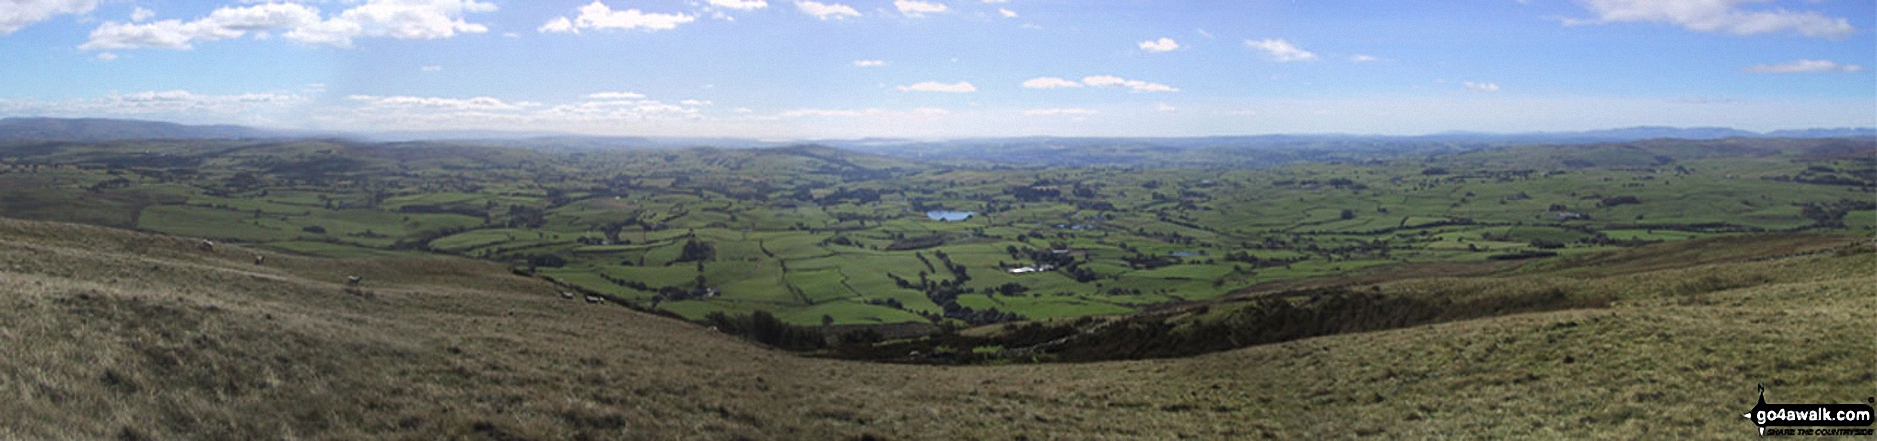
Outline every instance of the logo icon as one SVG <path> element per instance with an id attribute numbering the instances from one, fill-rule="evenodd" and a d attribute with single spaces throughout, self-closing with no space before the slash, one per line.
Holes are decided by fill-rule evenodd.
<path id="1" fill-rule="evenodd" d="M 1814 426 L 1847 427 L 1872 426 L 1873 408 L 1871 404 L 1768 404 L 1765 397 L 1766 390 L 1762 385 L 1758 385 L 1759 400 L 1756 406 L 1742 416 L 1755 424 L 1762 436 L 1766 435 L 1768 427 L 1810 427 Z"/>

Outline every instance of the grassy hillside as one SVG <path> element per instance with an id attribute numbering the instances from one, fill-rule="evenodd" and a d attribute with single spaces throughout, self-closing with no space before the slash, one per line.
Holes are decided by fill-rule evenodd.
<path id="1" fill-rule="evenodd" d="M 0 438 L 179 438 L 766 439 L 1333 438 L 1354 437 L 1739 437 L 1753 432 L 1738 415 L 1753 404 L 1755 383 L 1764 383 L 1775 402 L 1854 402 L 1874 394 L 1872 329 L 1877 329 L 1877 273 L 1868 244 L 1818 253 L 1781 253 L 1705 264 L 1759 268 L 1779 275 L 1692 296 L 1668 292 L 1619 298 L 1604 307 L 1511 315 L 1384 331 L 1318 337 L 1188 358 L 1072 364 L 949 367 L 872 364 L 804 358 L 751 345 L 680 321 L 558 298 L 554 288 L 491 264 L 453 258 L 321 259 L 225 246 L 205 254 L 191 240 L 69 224 L 0 220 L 0 396 Z M 343 276 L 357 274 L 367 281 L 355 294 L 343 289 Z M 1652 273 L 1657 283 L 1673 283 L 1681 268 Z"/>

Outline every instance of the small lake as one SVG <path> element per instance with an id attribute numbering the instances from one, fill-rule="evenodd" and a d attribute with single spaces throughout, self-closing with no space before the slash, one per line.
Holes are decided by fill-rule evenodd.
<path id="1" fill-rule="evenodd" d="M 933 220 L 948 222 L 963 221 L 977 214 L 977 212 L 965 211 L 934 210 L 926 212 L 926 216 Z"/>

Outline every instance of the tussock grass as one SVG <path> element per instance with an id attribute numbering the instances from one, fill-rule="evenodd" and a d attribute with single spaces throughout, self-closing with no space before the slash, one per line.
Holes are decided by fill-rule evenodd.
<path id="1" fill-rule="evenodd" d="M 190 240 L 71 225 L 0 220 L 0 398 L 0 439 L 454 438 L 475 439 L 1048 439 L 1419 438 L 1706 438 L 1751 436 L 1752 426 L 1737 417 L 1754 402 L 1754 383 L 1765 383 L 1776 401 L 1852 402 L 1871 395 L 1877 276 L 1869 250 L 1788 257 L 1723 267 L 1683 269 L 1687 280 L 1719 277 L 1700 294 L 1658 296 L 1620 288 L 1649 278 L 1601 281 L 1621 296 L 1606 308 L 1543 312 L 1304 339 L 1188 358 L 1072 364 L 951 367 L 891 365 L 804 358 L 759 347 L 680 321 L 560 299 L 552 285 L 511 275 L 495 265 L 456 259 L 326 260 L 224 246 L 207 255 Z M 364 274 L 369 297 L 344 293 L 343 275 Z M 267 255 L 267 265 L 253 266 L 251 253 Z"/>

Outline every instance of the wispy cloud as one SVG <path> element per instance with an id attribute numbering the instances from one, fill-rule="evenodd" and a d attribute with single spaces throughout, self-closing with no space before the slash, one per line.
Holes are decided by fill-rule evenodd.
<path id="1" fill-rule="evenodd" d="M 802 12 L 822 20 L 841 19 L 848 17 L 857 17 L 861 15 L 854 7 L 837 3 L 822 3 L 810 0 L 801 0 L 795 2 L 798 9 Z"/>
<path id="2" fill-rule="evenodd" d="M 10 1 L 0 8 L 0 35 L 8 35 L 28 25 L 62 15 L 88 14 L 98 6 L 98 0 L 36 0 L 34 1 Z"/>
<path id="3" fill-rule="evenodd" d="M 1462 83 L 1465 88 L 1477 92 L 1496 92 L 1500 90 L 1500 86 L 1495 83 L 1489 82 L 1469 82 L 1471 81 Z"/>
<path id="4" fill-rule="evenodd" d="M 915 0 L 895 0 L 893 3 L 896 9 L 903 15 L 910 17 L 922 17 L 926 14 L 933 14 L 946 12 L 948 8 L 945 4 Z"/>
<path id="5" fill-rule="evenodd" d="M 1076 88 L 1085 87 L 1081 82 L 1055 77 L 1039 77 L 1024 81 L 1021 85 L 1022 87 L 1036 89 L 1067 88 Z"/>
<path id="6" fill-rule="evenodd" d="M 766 8 L 768 4 L 766 0 L 709 0 L 708 4 L 712 6 L 737 10 L 753 10 Z"/>
<path id="7" fill-rule="evenodd" d="M 1072 80 L 1056 77 L 1038 77 L 1027 80 L 1020 85 L 1025 88 L 1040 89 L 1072 88 L 1091 87 L 1097 88 L 1116 87 L 1125 87 L 1134 92 L 1176 92 L 1180 89 L 1168 85 L 1124 78 L 1110 75 L 1086 76 L 1079 81 Z"/>
<path id="8" fill-rule="evenodd" d="M 1080 115 L 1082 116 L 1098 114 L 1099 112 L 1092 109 L 1082 108 L 1036 108 L 1023 111 L 1023 115 L 1036 116 Z"/>
<path id="9" fill-rule="evenodd" d="M 853 118 L 870 117 L 895 117 L 918 116 L 928 117 L 949 115 L 953 112 L 946 109 L 926 107 L 909 110 L 890 110 L 878 108 L 852 109 L 831 109 L 809 108 L 794 109 L 782 112 L 776 116 L 786 118 L 819 117 Z"/>
<path id="10" fill-rule="evenodd" d="M 967 93 L 977 91 L 977 88 L 968 82 L 949 83 L 944 83 L 932 81 L 928 81 L 905 86 L 900 86 L 896 89 L 903 92 L 929 92 L 952 93 Z"/>
<path id="11" fill-rule="evenodd" d="M 102 97 L 49 101 L 0 98 L 0 114 L 76 117 L 123 116 L 152 117 L 182 121 L 267 123 L 267 116 L 286 112 L 308 103 L 310 99 L 304 94 L 272 92 L 221 95 L 196 93 L 186 90 L 166 90 L 128 93 L 111 93 Z"/>
<path id="12" fill-rule="evenodd" d="M 1645 22 L 1666 23 L 1701 32 L 1723 32 L 1738 35 L 1750 35 L 1789 31 L 1807 36 L 1837 39 L 1848 37 L 1858 30 L 1845 19 L 1829 17 L 1815 11 L 1792 11 L 1781 8 L 1769 10 L 1747 10 L 1740 7 L 1744 4 L 1760 3 L 1764 0 L 1582 0 L 1583 6 L 1598 17 L 1591 19 L 1564 19 L 1566 25 L 1598 24 L 1624 22 Z"/>
<path id="13" fill-rule="evenodd" d="M 1828 60 L 1820 60 L 1802 59 L 1786 63 L 1772 64 L 1761 64 L 1749 66 L 1742 70 L 1752 73 L 1775 74 L 1822 73 L 1853 73 L 1865 70 L 1864 66 L 1851 64 L 1841 64 Z"/>
<path id="14" fill-rule="evenodd" d="M 1264 52 L 1274 60 L 1280 62 L 1308 61 L 1317 59 L 1316 54 L 1302 49 L 1284 39 L 1266 39 L 1262 40 L 1247 40 L 1243 43 L 1248 47 Z"/>
<path id="15" fill-rule="evenodd" d="M 633 100 L 646 98 L 647 96 L 643 94 L 634 92 L 600 92 L 587 95 L 586 98 L 594 100 Z"/>
<path id="16" fill-rule="evenodd" d="M 1126 87 L 1135 92 L 1178 92 L 1179 89 L 1168 85 L 1105 75 L 1099 76 L 1090 76 L 1082 79 L 1082 83 L 1091 87 Z"/>
<path id="17" fill-rule="evenodd" d="M 495 4 L 471 0 L 370 0 L 325 19 L 317 8 L 297 3 L 268 3 L 249 6 L 217 8 L 205 17 L 187 21 L 171 19 L 144 23 L 105 22 L 91 32 L 88 41 L 79 47 L 84 50 L 116 50 L 146 48 L 189 50 L 195 43 L 232 39 L 250 35 L 267 36 L 276 33 L 285 38 L 305 43 L 346 47 L 357 37 L 386 37 L 400 39 L 443 39 L 458 35 L 488 32 L 486 26 L 464 20 L 465 14 L 496 11 Z"/>
<path id="18" fill-rule="evenodd" d="M 881 67 L 887 64 L 884 60 L 856 60 L 851 63 L 858 67 Z"/>
<path id="19" fill-rule="evenodd" d="M 1179 49 L 1180 45 L 1174 39 L 1163 37 L 1156 40 L 1149 40 L 1138 43 L 1138 47 L 1143 50 L 1150 52 L 1167 52 Z"/>

